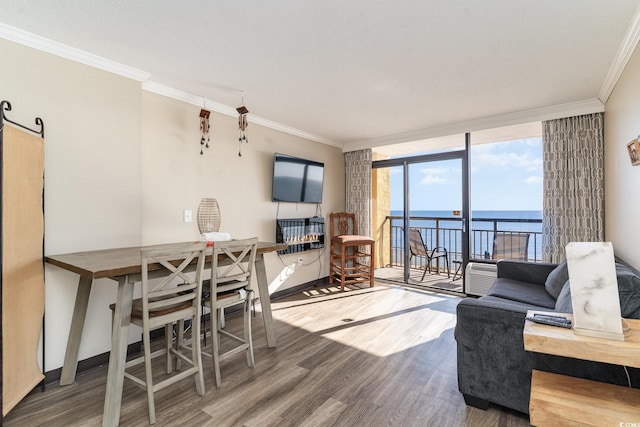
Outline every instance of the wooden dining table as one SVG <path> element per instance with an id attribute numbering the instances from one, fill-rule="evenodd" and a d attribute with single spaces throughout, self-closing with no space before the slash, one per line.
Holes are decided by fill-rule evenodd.
<path id="1" fill-rule="evenodd" d="M 108 278 L 118 283 L 117 299 L 113 319 L 112 338 L 103 416 L 103 426 L 117 426 L 119 422 L 129 330 L 134 284 L 141 280 L 141 246 L 133 247 L 101 250 L 46 256 L 45 261 L 50 264 L 78 274 L 80 277 L 60 380 L 60 386 L 72 384 L 75 380 L 80 342 L 84 326 L 90 293 L 95 279 Z M 259 241 L 255 261 L 255 270 L 268 348 L 276 345 L 264 257 L 265 253 L 287 249 L 285 244 Z M 206 265 L 210 265 L 212 253 L 210 248 L 207 253 Z M 169 244 L 146 246 L 146 248 L 171 245 Z M 220 258 L 219 263 L 225 263 Z"/>

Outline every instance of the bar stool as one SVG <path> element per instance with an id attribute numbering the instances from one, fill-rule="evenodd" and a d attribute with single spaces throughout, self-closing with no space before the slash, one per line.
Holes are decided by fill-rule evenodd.
<path id="1" fill-rule="evenodd" d="M 356 284 L 369 282 L 370 287 L 374 287 L 374 265 L 373 258 L 375 251 L 375 239 L 367 236 L 358 235 L 355 214 L 342 212 L 330 214 L 330 266 L 329 283 L 331 284 L 335 281 L 339 282 L 343 292 L 345 284 Z"/>

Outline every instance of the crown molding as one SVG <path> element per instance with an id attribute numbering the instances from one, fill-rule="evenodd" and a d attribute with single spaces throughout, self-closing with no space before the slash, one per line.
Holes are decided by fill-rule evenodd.
<path id="1" fill-rule="evenodd" d="M 438 126 L 366 140 L 353 141 L 345 143 L 343 148 L 344 152 L 387 145 L 416 141 L 457 134 L 526 123 L 576 116 L 604 111 L 604 104 L 597 98 L 574 102 L 493 116 Z"/>
<path id="2" fill-rule="evenodd" d="M 144 71 L 89 53 L 8 25 L 0 23 L 0 38 L 26 46 L 76 62 L 143 83 L 141 89 L 197 106 L 203 107 L 203 98 L 151 81 L 151 73 Z M 251 122 L 279 131 L 317 142 L 342 148 L 342 145 L 323 137 L 306 132 L 257 116 L 249 114 L 249 118 Z M 237 117 L 237 109 L 204 98 L 204 108 L 226 115 Z"/>
<path id="3" fill-rule="evenodd" d="M 337 142 L 327 138 L 310 133 L 291 127 L 257 116 L 250 114 L 249 115 L 250 122 L 257 124 L 276 130 L 296 136 L 339 148 L 343 149 L 343 144 Z"/>
<path id="4" fill-rule="evenodd" d="M 93 67 L 137 81 L 142 81 L 146 80 L 150 77 L 149 73 L 116 62 L 58 42 L 0 23 L 0 38 L 33 48 L 48 53 Z"/>
<path id="5" fill-rule="evenodd" d="M 640 4 L 636 9 L 634 16 L 630 23 L 623 41 L 610 68 L 601 88 L 598 97 L 604 105 L 613 91 L 627 64 L 639 43 L 640 39 Z"/>
<path id="6" fill-rule="evenodd" d="M 200 96 L 193 95 L 183 91 L 164 85 L 149 80 L 142 82 L 142 90 L 160 95 L 189 104 L 205 108 L 215 112 L 230 116 L 237 116 L 237 111 L 233 108 L 227 106 L 207 99 Z"/>
<path id="7" fill-rule="evenodd" d="M 229 116 L 236 117 L 238 116 L 236 109 L 210 100 L 202 97 L 193 95 L 161 84 L 151 81 L 146 81 L 141 84 L 143 90 L 193 105 L 205 108 L 212 111 Z M 342 145 L 323 137 L 296 129 L 249 113 L 248 118 L 251 123 L 259 125 L 275 130 L 324 144 L 342 148 Z"/>

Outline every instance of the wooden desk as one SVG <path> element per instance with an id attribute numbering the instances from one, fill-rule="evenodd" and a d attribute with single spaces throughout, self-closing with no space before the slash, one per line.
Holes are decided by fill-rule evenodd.
<path id="1" fill-rule="evenodd" d="M 632 424 L 640 422 L 640 390 L 616 385 L 534 370 L 532 376 L 530 407 L 530 423 L 537 426 L 556 425 L 590 425 L 595 426 Z M 526 321 L 523 334 L 525 350 L 561 356 L 640 368 L 640 320 L 628 319 L 631 327 L 625 334 L 625 341 L 619 341 L 574 334 L 573 330 Z M 529 315 L 535 313 L 530 310 Z"/>
<path id="2" fill-rule="evenodd" d="M 90 293 L 94 279 L 109 278 L 119 283 L 112 333 L 112 339 L 103 417 L 103 426 L 117 426 L 119 421 L 124 374 L 134 283 L 140 281 L 141 267 L 140 247 L 130 247 L 48 256 L 44 258 L 46 262 L 78 274 L 80 278 L 61 376 L 60 385 L 72 384 L 75 379 L 80 341 L 87 311 Z M 255 262 L 255 269 L 268 348 L 276 346 L 264 258 L 265 253 L 286 249 L 286 245 L 267 242 L 259 242 Z M 207 255 L 207 264 L 211 262 L 211 255 Z M 167 245 L 154 245 L 150 247 L 161 247 Z"/>

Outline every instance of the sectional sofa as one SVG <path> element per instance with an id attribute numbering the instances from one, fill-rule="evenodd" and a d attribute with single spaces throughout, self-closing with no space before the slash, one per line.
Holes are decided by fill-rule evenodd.
<path id="1" fill-rule="evenodd" d="M 458 386 L 468 405 L 486 409 L 490 403 L 496 404 L 525 413 L 529 413 L 529 401 L 531 373 L 534 369 L 594 380 L 640 388 L 640 369 L 624 368 L 620 366 L 528 352 L 524 350 L 523 329 L 527 310 L 571 312 L 570 288 L 566 263 L 551 264 L 501 260 L 497 265 L 497 278 L 486 296 L 478 298 L 465 298 L 457 305 L 457 324 L 454 332 L 457 345 Z M 621 260 L 617 260 L 616 266 L 622 317 L 640 319 L 640 273 Z"/>

